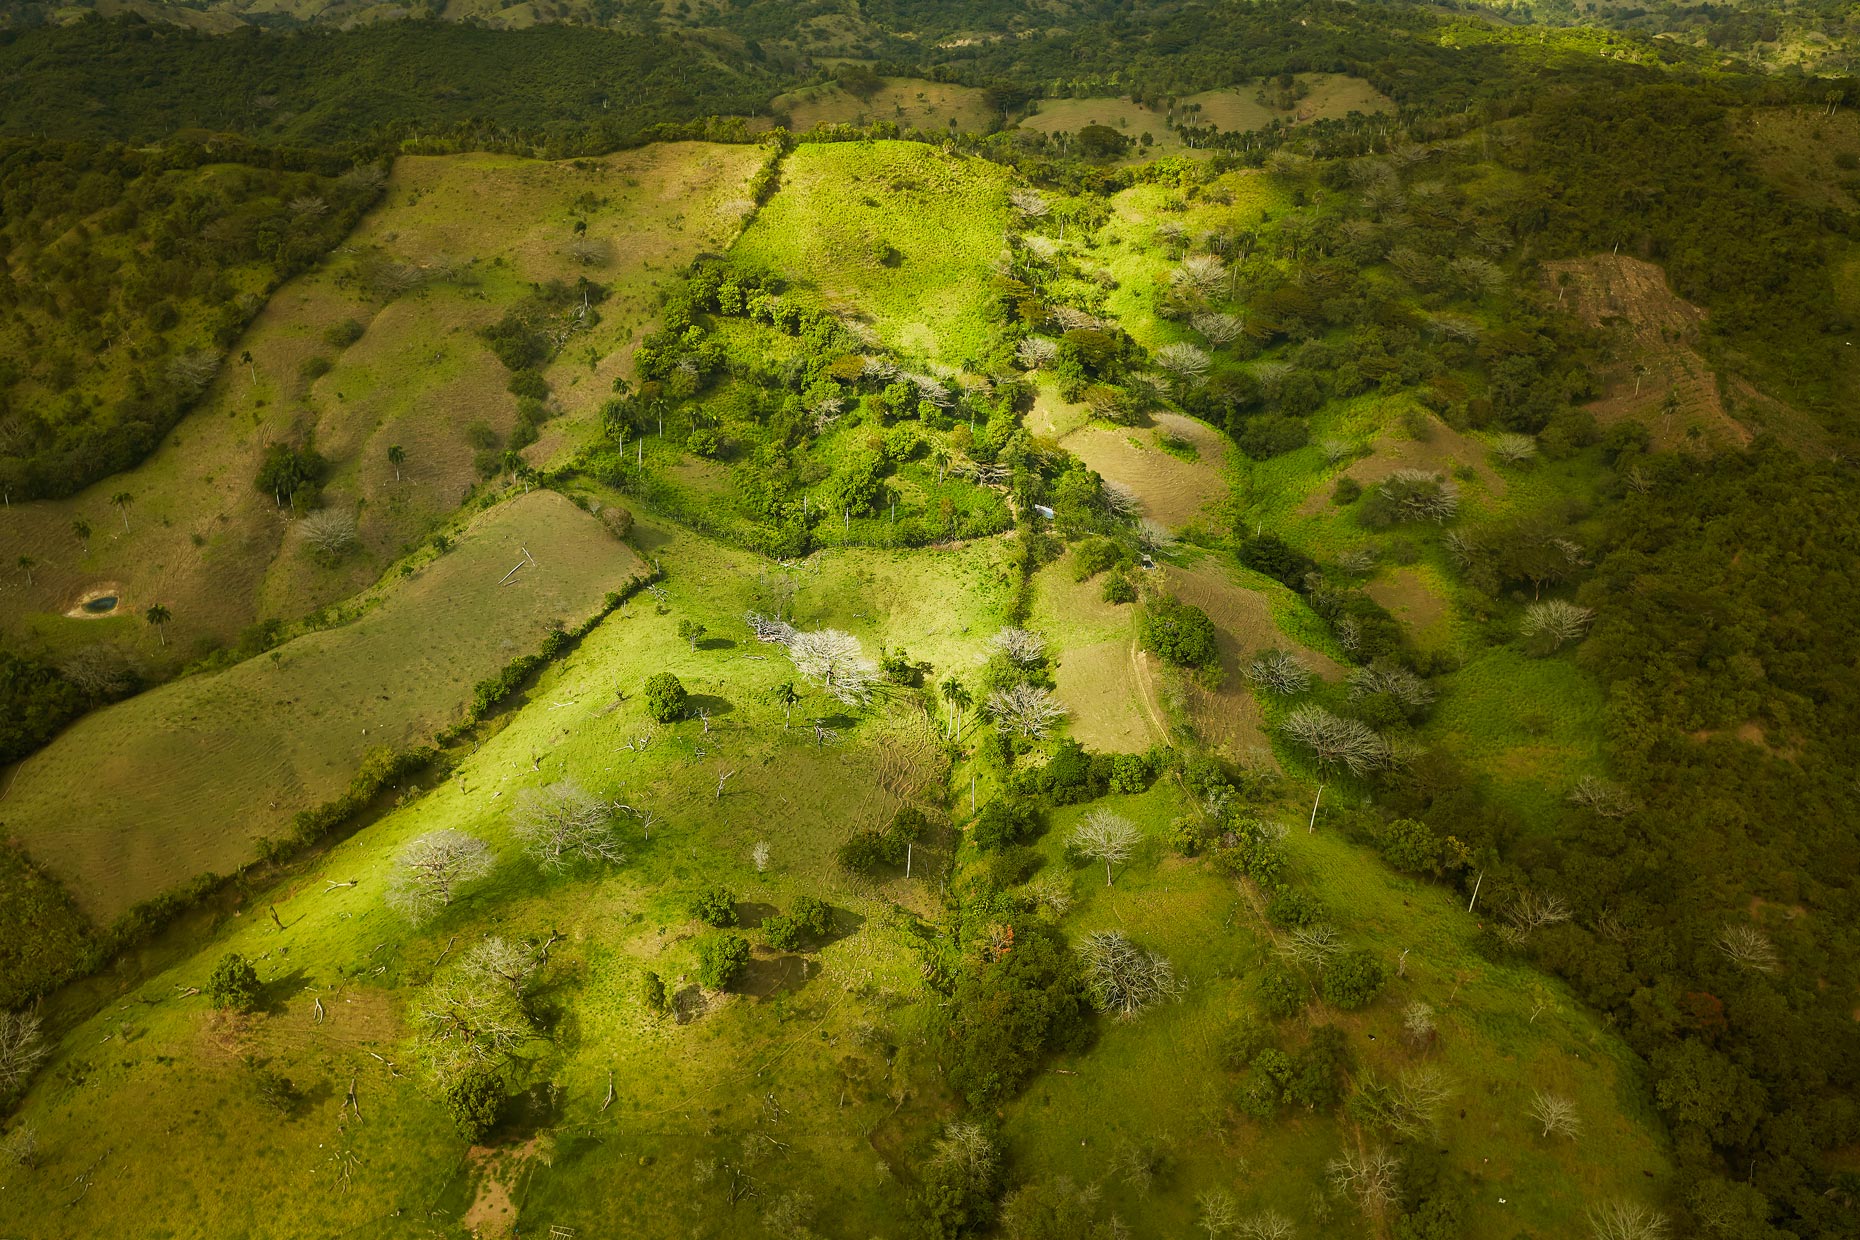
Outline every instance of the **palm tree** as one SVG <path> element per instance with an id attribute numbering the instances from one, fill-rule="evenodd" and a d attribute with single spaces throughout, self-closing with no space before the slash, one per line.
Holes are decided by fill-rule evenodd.
<path id="1" fill-rule="evenodd" d="M 33 569 L 37 566 L 37 562 L 32 556 L 21 554 L 16 561 L 19 568 L 26 576 L 30 587 L 33 583 Z"/>
<path id="2" fill-rule="evenodd" d="M 131 493 L 125 491 L 116 493 L 110 501 L 118 507 L 122 515 L 126 533 L 130 528 L 127 513 L 127 507 L 134 501 Z"/>
<path id="3" fill-rule="evenodd" d="M 402 446 L 397 444 L 389 446 L 386 452 L 387 461 L 395 468 L 395 480 L 397 484 L 401 479 L 401 467 L 406 458 L 406 453 Z"/>
<path id="4" fill-rule="evenodd" d="M 165 649 L 165 635 L 163 631 L 164 626 L 171 618 L 170 610 L 164 605 L 158 603 L 150 606 L 145 613 L 145 619 L 156 631 L 161 644 Z"/>
<path id="5" fill-rule="evenodd" d="M 87 521 L 80 518 L 73 520 L 71 527 L 75 537 L 83 544 L 84 552 L 88 555 L 88 541 L 92 532 L 92 528 Z"/>
<path id="6" fill-rule="evenodd" d="M 960 726 L 963 714 L 972 702 L 972 696 L 956 676 L 950 675 L 940 686 L 941 697 L 950 705 L 952 712 L 952 728 L 954 739 L 960 742 Z"/>
<path id="7" fill-rule="evenodd" d="M 776 687 L 773 692 L 774 700 L 784 709 L 784 729 L 789 726 L 793 707 L 801 700 L 801 695 L 797 691 L 792 681 L 786 681 Z"/>

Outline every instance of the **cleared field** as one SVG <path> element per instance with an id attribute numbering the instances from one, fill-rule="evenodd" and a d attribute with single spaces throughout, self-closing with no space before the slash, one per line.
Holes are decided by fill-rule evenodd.
<path id="1" fill-rule="evenodd" d="M 205 871 L 227 872 L 253 857 L 256 840 L 283 833 L 294 814 L 341 793 L 368 750 L 420 744 L 459 714 L 475 682 L 536 647 L 553 621 L 576 625 L 640 570 L 640 560 L 597 521 L 552 492 L 536 491 L 492 510 L 477 520 L 453 550 L 386 591 L 382 602 L 345 627 L 309 633 L 222 673 L 186 678 L 89 715 L 20 767 L 1 807 L 6 830 L 71 891 L 85 912 L 102 922 Z M 499 585 L 527 546 L 537 563 Z"/>
<path id="2" fill-rule="evenodd" d="M 1204 424 L 1179 414 L 1159 413 L 1150 428 L 1088 425 L 1063 436 L 1059 444 L 1107 480 L 1129 489 L 1138 497 L 1144 514 L 1175 530 L 1196 521 L 1217 522 L 1219 515 L 1215 508 L 1227 492 L 1223 472 L 1229 447 L 1224 436 Z M 1166 436 L 1193 446 L 1193 460 L 1164 450 L 1160 442 Z"/>
<path id="3" fill-rule="evenodd" d="M 1547 284 L 1589 325 L 1615 334 L 1617 362 L 1602 375 L 1603 395 L 1586 406 L 1603 425 L 1635 419 L 1650 429 L 1655 449 L 1670 450 L 1690 444 L 1718 448 L 1747 446 L 1752 433 L 1726 411 L 1715 372 L 1697 349 L 1705 313 L 1672 293 L 1662 269 L 1654 263 L 1619 255 L 1598 255 L 1583 259 L 1543 263 Z"/>
<path id="4" fill-rule="evenodd" d="M 1364 589 L 1374 601 L 1389 610 L 1422 648 L 1437 648 L 1450 643 L 1452 614 L 1447 585 L 1433 569 L 1403 565 L 1376 576 Z"/>
<path id="5" fill-rule="evenodd" d="M 1860 173 L 1851 167 L 1842 167 L 1841 156 L 1860 157 L 1860 116 L 1848 109 L 1830 113 L 1822 106 L 1751 108 L 1738 114 L 1731 128 L 1732 136 L 1766 175 L 1788 194 L 1812 205 L 1850 211 L 1860 208 Z"/>
<path id="6" fill-rule="evenodd" d="M 771 111 L 788 114 L 792 131 L 803 132 L 824 124 L 863 125 L 889 121 L 906 129 L 984 131 L 995 116 L 980 88 L 908 78 L 891 78 L 869 97 L 854 96 L 834 84 L 812 86 L 778 96 L 769 104 Z"/>
<path id="7" fill-rule="evenodd" d="M 401 158 L 395 164 L 383 202 L 324 267 L 281 288 L 240 343 L 203 402 L 146 463 L 66 500 L 0 508 L 0 545 L 28 550 L 40 562 L 31 584 L 11 574 L 0 586 L 0 631 L 58 650 L 102 639 L 128 644 L 150 663 L 178 661 L 264 617 L 295 618 L 363 588 L 412 540 L 451 513 L 478 476 L 466 432 L 474 423 L 507 437 L 517 415 L 506 372 L 475 333 L 542 281 L 588 276 L 611 289 L 596 327 L 575 337 L 547 373 L 563 416 L 547 424 L 531 459 L 566 450 L 585 435 L 652 316 L 658 284 L 693 256 L 728 245 L 749 206 L 745 185 L 764 154 L 754 147 L 677 142 L 595 159 L 555 163 L 486 155 Z M 327 503 L 357 512 L 364 551 L 336 569 L 320 568 L 303 556 L 288 519 L 251 482 L 270 443 L 310 441 L 331 461 Z M 415 289 L 396 296 L 369 295 L 356 263 L 376 255 L 417 273 Z M 115 583 L 127 621 L 76 621 L 63 613 L 100 582 Z M 608 259 L 585 267 L 570 251 L 576 221 L 610 250 Z M 171 610 L 165 647 L 138 617 L 153 602 Z M 366 329 L 347 349 L 326 343 L 324 333 L 351 318 Z M 391 444 L 407 452 L 399 480 L 385 453 Z M 312 358 L 331 367 L 311 383 L 301 377 Z M 71 529 L 80 518 L 95 530 L 86 548 Z M 124 510 L 111 502 L 122 491 L 133 497 Z M 420 283 L 442 269 L 455 275 Z"/>
<path id="8" fill-rule="evenodd" d="M 1108 125 L 1139 144 L 1144 134 L 1150 135 L 1151 144 L 1134 147 L 1127 161 L 1143 160 L 1159 155 L 1181 154 L 1187 149 L 1170 126 L 1166 112 L 1147 105 L 1136 103 L 1126 97 L 1047 98 L 1037 102 L 1037 111 L 1019 121 L 1019 127 L 1047 134 L 1074 133 L 1090 125 Z"/>
<path id="9" fill-rule="evenodd" d="M 782 188 L 748 228 L 732 252 L 741 259 L 776 269 L 798 284 L 816 290 L 829 306 L 855 319 L 867 318 L 885 343 L 908 357 L 960 367 L 983 356 L 989 339 L 986 306 L 990 266 L 1000 249 L 1006 221 L 1006 171 L 984 161 L 956 156 L 920 143 L 886 142 L 801 145 L 789 156 L 782 173 Z"/>
<path id="10" fill-rule="evenodd" d="M 1431 413 L 1422 412 L 1426 428 L 1425 438 L 1417 438 L 1398 425 L 1384 425 L 1374 437 L 1369 454 L 1355 460 L 1340 472 L 1368 489 L 1401 469 L 1423 469 L 1456 479 L 1463 493 L 1474 484 L 1495 500 L 1504 497 L 1508 486 L 1505 479 L 1491 466 L 1487 449 L 1474 438 L 1452 428 Z M 1335 486 L 1314 490 L 1299 504 L 1298 515 L 1310 517 L 1326 512 Z M 1473 480 L 1457 479 L 1457 472 L 1463 467 L 1473 470 Z"/>
<path id="11" fill-rule="evenodd" d="M 1188 118 L 1194 124 L 1211 125 L 1223 132 L 1244 132 L 1263 128 L 1275 121 L 1297 124 L 1323 119 L 1338 119 L 1355 112 L 1370 115 L 1394 110 L 1394 103 L 1363 79 L 1343 74 L 1313 73 L 1297 75 L 1295 80 L 1307 86 L 1307 93 L 1286 108 L 1279 107 L 1270 90 L 1262 92 L 1260 83 L 1246 83 L 1229 90 L 1203 92 L 1186 98 L 1177 107 L 1193 108 Z"/>

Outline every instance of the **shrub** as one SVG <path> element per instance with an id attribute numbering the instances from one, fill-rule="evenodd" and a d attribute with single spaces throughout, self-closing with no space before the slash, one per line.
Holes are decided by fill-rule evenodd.
<path id="1" fill-rule="evenodd" d="M 1129 576 L 1122 572 L 1114 572 L 1107 576 L 1102 589 L 1102 597 L 1104 601 L 1115 604 L 1128 604 L 1136 601 L 1137 595 L 1136 586 Z"/>
<path id="2" fill-rule="evenodd" d="M 1261 1005 L 1268 1014 L 1277 1019 L 1285 1019 L 1297 1014 L 1305 1006 L 1305 991 L 1297 978 L 1281 967 L 1273 966 L 1260 975 L 1258 989 Z"/>
<path id="3" fill-rule="evenodd" d="M 672 672 L 659 672 L 646 681 L 645 690 L 648 712 L 651 718 L 660 723 L 671 723 L 684 717 L 688 708 L 689 695 L 677 677 Z"/>
<path id="4" fill-rule="evenodd" d="M 1112 791 L 1122 793 L 1138 793 L 1146 790 L 1155 779 L 1157 773 L 1148 755 L 1142 754 L 1119 754 L 1112 761 L 1109 785 Z"/>
<path id="5" fill-rule="evenodd" d="M 640 978 L 639 995 L 641 1003 L 647 1010 L 655 1015 L 662 1015 L 668 1010 L 669 1004 L 667 990 L 662 978 L 654 971 L 645 971 Z"/>
<path id="6" fill-rule="evenodd" d="M 898 813 L 886 828 L 863 828 L 855 832 L 838 850 L 838 861 L 842 867 L 860 873 L 870 873 L 883 866 L 897 866 L 905 863 L 910 843 L 918 839 L 930 823 L 922 811 L 907 805 Z"/>
<path id="7" fill-rule="evenodd" d="M 254 965 L 239 953 L 229 952 L 216 964 L 206 987 L 206 995 L 215 1007 L 248 1011 L 254 1007 L 258 999 L 261 984 Z"/>
<path id="8" fill-rule="evenodd" d="M 319 355 L 313 355 L 300 363 L 299 370 L 300 379 L 307 383 L 315 381 L 328 373 L 333 367 L 333 363 L 329 358 Z"/>
<path id="9" fill-rule="evenodd" d="M 833 909 L 825 902 L 815 897 L 805 895 L 796 898 L 789 915 L 808 934 L 816 938 L 823 938 L 832 932 L 834 924 Z"/>
<path id="10" fill-rule="evenodd" d="M 750 959 L 749 942 L 739 935 L 726 933 L 711 936 L 700 942 L 697 949 L 698 961 L 697 977 L 701 985 L 712 991 L 725 989 L 738 978 Z"/>
<path id="11" fill-rule="evenodd" d="M 1332 493 L 1332 503 L 1338 506 L 1346 506 L 1354 502 L 1361 496 L 1363 489 L 1360 483 L 1353 478 L 1346 476 L 1338 478 Z"/>
<path id="12" fill-rule="evenodd" d="M 1123 562 L 1126 557 L 1124 550 L 1112 539 L 1094 536 L 1082 540 L 1073 549 L 1073 571 L 1075 581 L 1084 581 Z"/>
<path id="13" fill-rule="evenodd" d="M 1213 665 L 1218 659 L 1215 629 L 1207 614 L 1197 607 L 1170 596 L 1162 596 L 1146 608 L 1141 623 L 1141 635 L 1145 645 L 1167 661 L 1180 666 L 1201 668 Z"/>
<path id="14" fill-rule="evenodd" d="M 771 948 L 782 951 L 790 951 L 798 946 L 802 937 L 802 928 L 791 915 L 778 914 L 767 918 L 762 922 L 761 927 L 765 943 Z"/>
<path id="15" fill-rule="evenodd" d="M 1315 899 L 1304 893 L 1287 889 L 1277 893 L 1268 905 L 1267 916 L 1274 925 L 1287 929 L 1297 929 L 1306 927 L 1318 920 L 1321 915 L 1321 908 Z"/>
<path id="16" fill-rule="evenodd" d="M 323 338 L 327 344 L 334 348 L 343 349 L 359 340 L 363 336 L 365 328 L 357 319 L 349 318 L 326 329 Z"/>
<path id="17" fill-rule="evenodd" d="M 730 927 L 737 924 L 734 893 L 722 886 L 707 888 L 693 897 L 689 907 L 690 917 L 713 927 Z"/>
<path id="18" fill-rule="evenodd" d="M 539 371 L 531 368 L 524 368 L 512 372 L 507 383 L 507 389 L 513 396 L 539 401 L 547 399 L 549 392 L 548 384 Z"/>
<path id="19" fill-rule="evenodd" d="M 969 830 L 970 839 L 976 846 L 986 850 L 1000 849 L 1026 842 L 1036 834 L 1040 823 L 1039 809 L 1029 799 L 1017 797 L 997 797 L 984 805 Z"/>
<path id="20" fill-rule="evenodd" d="M 447 1109 L 462 1136 L 474 1144 L 494 1126 L 508 1096 L 505 1085 L 497 1073 L 488 1067 L 479 1066 L 467 1069 L 446 1088 L 444 1096 Z"/>
<path id="21" fill-rule="evenodd" d="M 1386 981 L 1387 971 L 1380 959 L 1367 949 L 1357 949 L 1338 956 L 1325 968 L 1321 986 L 1325 1000 L 1344 1010 L 1356 1010 L 1366 1006 L 1374 999 Z"/>

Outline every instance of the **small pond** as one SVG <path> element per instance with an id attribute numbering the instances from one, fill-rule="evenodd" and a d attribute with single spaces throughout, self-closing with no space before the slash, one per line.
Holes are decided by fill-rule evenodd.
<path id="1" fill-rule="evenodd" d="M 113 611 L 118 603 L 118 597 L 114 595 L 107 595 L 87 600 L 81 605 L 84 611 L 91 614 L 104 614 Z"/>

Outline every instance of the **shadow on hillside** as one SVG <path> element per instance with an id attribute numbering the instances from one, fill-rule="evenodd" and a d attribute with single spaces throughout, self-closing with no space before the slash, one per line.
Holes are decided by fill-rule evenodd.
<path id="1" fill-rule="evenodd" d="M 734 906 L 737 919 L 737 926 L 744 929 L 759 928 L 767 918 L 775 915 L 780 911 L 774 906 L 763 902 L 737 902 Z"/>
<path id="2" fill-rule="evenodd" d="M 766 999 L 783 990 L 798 990 L 821 972 L 822 967 L 819 961 L 795 953 L 783 953 L 775 956 L 752 958 L 730 989 L 740 994 L 759 999 Z"/>
<path id="3" fill-rule="evenodd" d="M 282 1014 L 290 1000 L 310 987 L 311 980 L 303 968 L 299 967 L 290 973 L 278 977 L 260 986 L 258 1007 L 272 1015 Z"/>

